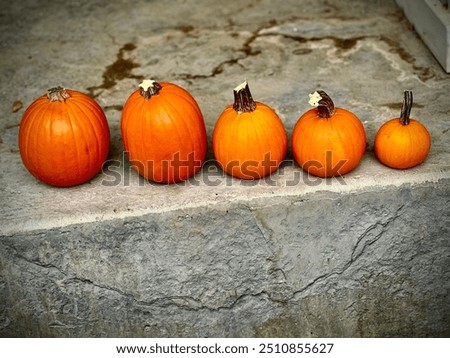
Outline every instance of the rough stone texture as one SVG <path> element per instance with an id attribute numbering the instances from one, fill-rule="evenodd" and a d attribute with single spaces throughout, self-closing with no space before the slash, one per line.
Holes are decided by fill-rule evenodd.
<path id="1" fill-rule="evenodd" d="M 394 1 L 282 1 L 238 1 L 225 5 L 215 1 L 102 1 L 36 4 L 30 1 L 10 2 L 0 8 L 0 168 L 0 336 L 450 336 L 450 252 L 449 217 L 450 185 L 449 78 L 411 28 Z M 232 89 L 247 78 L 254 98 L 275 108 L 290 134 L 298 117 L 308 109 L 308 93 L 324 88 L 338 105 L 357 113 L 367 129 L 369 147 L 360 167 L 345 177 L 325 180 L 307 176 L 292 160 L 291 152 L 278 172 L 265 180 L 247 182 L 226 177 L 217 167 L 210 152 L 203 170 L 188 182 L 169 186 L 146 183 L 129 167 L 120 141 L 119 124 L 122 105 L 143 77 L 174 82 L 191 91 L 204 113 L 209 140 L 217 117 L 232 100 Z M 103 172 L 87 184 L 67 189 L 52 188 L 36 181 L 22 166 L 17 144 L 18 125 L 25 108 L 37 97 L 55 85 L 82 90 L 95 97 L 107 115 L 112 135 L 110 159 Z M 398 116 L 404 88 L 414 91 L 415 105 L 411 115 L 426 124 L 434 141 L 426 163 L 405 172 L 385 168 L 375 159 L 371 149 L 376 131 L 383 121 Z"/>
<path id="2" fill-rule="evenodd" d="M 325 193 L 273 200 L 269 205 L 265 200 L 254 200 L 231 207 L 227 204 L 204 208 L 109 221 L 99 224 L 85 224 L 9 236 L 1 239 L 2 301 L 9 304 L 3 308 L 0 324 L 0 334 L 17 336 L 223 336 L 448 336 L 450 332 L 450 246 L 449 241 L 450 215 L 447 209 L 436 215 L 435 206 L 446 208 L 450 203 L 450 180 L 431 191 L 426 186 L 387 188 L 380 194 L 376 191 L 347 195 Z"/>

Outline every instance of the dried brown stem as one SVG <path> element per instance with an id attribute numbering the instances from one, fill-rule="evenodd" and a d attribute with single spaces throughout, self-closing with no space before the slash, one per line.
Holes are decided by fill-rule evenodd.
<path id="1" fill-rule="evenodd" d="M 55 87 L 48 90 L 47 94 L 47 98 L 52 102 L 57 102 L 55 101 L 63 102 L 67 99 L 71 97 L 70 96 L 66 90 L 63 87 L 59 86 L 57 87 Z"/>
<path id="2" fill-rule="evenodd" d="M 256 108 L 256 104 L 253 99 L 247 82 L 245 82 L 234 89 L 234 100 L 233 109 L 238 112 L 253 112 Z"/>
<path id="3" fill-rule="evenodd" d="M 404 98 L 400 116 L 400 123 L 403 125 L 408 125 L 410 122 L 410 113 L 412 108 L 413 102 L 413 96 L 412 91 L 408 90 L 404 90 Z"/>

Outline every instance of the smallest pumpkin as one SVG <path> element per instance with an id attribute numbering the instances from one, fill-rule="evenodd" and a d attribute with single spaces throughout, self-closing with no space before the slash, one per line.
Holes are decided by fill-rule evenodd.
<path id="1" fill-rule="evenodd" d="M 429 133 L 425 127 L 418 121 L 410 118 L 410 114 L 413 102 L 413 98 L 412 91 L 405 91 L 403 104 L 400 117 L 389 120 L 381 126 L 376 135 L 374 143 L 374 152 L 379 161 L 385 165 L 397 169 L 407 169 L 415 166 L 423 162 L 428 155 L 431 145 L 431 138 Z"/>

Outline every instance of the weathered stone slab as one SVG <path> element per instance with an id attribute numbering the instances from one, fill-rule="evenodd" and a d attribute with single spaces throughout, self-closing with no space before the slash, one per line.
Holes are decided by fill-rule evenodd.
<path id="1" fill-rule="evenodd" d="M 447 336 L 450 332 L 450 214 L 447 208 L 450 201 L 450 181 L 434 186 L 405 186 L 348 195 L 326 193 L 268 200 L 259 200 L 170 212 L 96 223 L 75 225 L 2 237 L 0 241 L 1 292 L 4 305 L 1 312 L 0 334 L 6 336 L 217 336 L 376 336 Z"/>

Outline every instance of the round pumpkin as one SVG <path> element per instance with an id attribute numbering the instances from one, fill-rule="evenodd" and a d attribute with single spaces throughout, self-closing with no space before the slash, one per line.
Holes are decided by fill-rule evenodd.
<path id="1" fill-rule="evenodd" d="M 375 137 L 374 144 L 374 152 L 377 158 L 385 165 L 396 169 L 407 169 L 415 166 L 423 162 L 428 156 L 431 146 L 431 138 L 429 133 L 425 126 L 418 121 L 410 118 L 410 114 L 413 103 L 413 98 L 412 91 L 405 91 L 403 104 L 400 117 L 392 119 L 384 123 L 379 129 Z"/>
<path id="2" fill-rule="evenodd" d="M 356 115 L 346 109 L 336 108 L 330 97 L 323 91 L 318 91 L 310 95 L 310 104 L 316 107 L 303 114 L 296 123 L 292 134 L 292 149 L 295 161 L 308 173 L 324 178 L 343 175 L 353 170 L 360 162 L 365 152 L 366 144 L 366 133 L 363 125 Z"/>
<path id="3" fill-rule="evenodd" d="M 121 131 L 124 147 L 127 152 L 132 166 L 144 177 L 152 181 L 162 183 L 175 183 L 188 179 L 200 170 L 206 155 L 207 145 L 206 129 L 201 111 L 195 99 L 185 90 L 175 84 L 150 80 L 144 80 L 138 89 L 130 95 L 124 106 L 121 118 Z"/>
<path id="4" fill-rule="evenodd" d="M 78 91 L 57 87 L 49 90 L 47 94 L 36 99 L 25 111 L 19 128 L 19 149 L 23 163 L 30 173 L 38 179 L 50 185 L 61 187 L 68 187 L 84 183 L 94 177 L 101 169 L 108 155 L 110 140 L 110 134 L 108 124 L 104 113 L 100 106 L 89 96 Z"/>
<path id="5" fill-rule="evenodd" d="M 235 177 L 243 179 L 256 179 L 269 175 L 277 169 L 285 157 L 287 149 L 287 135 L 283 123 L 273 109 L 263 103 L 254 101 L 250 92 L 248 84 L 245 82 L 234 89 L 234 103 L 228 106 L 218 118 L 213 133 L 212 140 L 214 155 L 221 168 L 227 173 Z"/>

